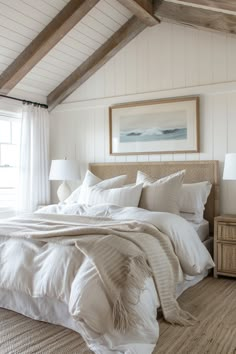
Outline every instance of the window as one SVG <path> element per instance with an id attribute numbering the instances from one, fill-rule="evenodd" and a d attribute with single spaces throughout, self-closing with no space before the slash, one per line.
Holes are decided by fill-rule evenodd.
<path id="1" fill-rule="evenodd" d="M 5 210 L 10 208 L 15 208 L 16 204 L 16 192 L 18 180 L 19 153 L 20 126 L 21 121 L 17 116 L 7 115 L 0 114 L 0 210 Z"/>

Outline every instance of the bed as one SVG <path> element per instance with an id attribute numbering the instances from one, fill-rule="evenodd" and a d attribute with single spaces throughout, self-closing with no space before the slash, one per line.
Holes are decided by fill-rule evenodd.
<path id="1" fill-rule="evenodd" d="M 176 299 L 185 289 L 201 280 L 214 265 L 207 250 L 188 221 L 177 215 L 171 213 L 151 211 L 133 206 L 118 207 L 112 204 L 97 204 L 91 207 L 75 203 L 62 205 L 55 205 L 28 216 L 20 217 L 1 222 L 0 229 L 0 306 L 23 314 L 31 318 L 62 325 L 80 333 L 91 350 L 98 354 L 127 353 L 147 354 L 152 353 L 159 335 L 156 312 L 160 306 L 167 321 L 184 325 L 192 325 L 195 319 L 179 307 Z M 143 183 L 133 185 L 138 170 L 157 179 L 177 173 L 177 179 L 184 178 L 185 184 L 209 181 L 212 185 L 205 208 L 204 219 L 209 222 L 209 232 L 212 233 L 214 216 L 218 214 L 218 161 L 197 161 L 195 162 L 90 164 L 90 171 L 100 180 L 111 180 L 115 195 L 123 193 L 123 186 L 119 191 L 121 179 L 115 176 L 127 175 L 125 183 L 130 183 L 128 190 L 142 193 Z M 100 187 L 96 192 L 95 201 L 108 192 Z M 134 201 L 131 193 L 128 202 Z M 211 243 L 208 236 L 203 240 Z M 178 174 L 182 170 L 186 170 L 185 174 Z M 108 183 L 104 181 L 98 183 Z"/>

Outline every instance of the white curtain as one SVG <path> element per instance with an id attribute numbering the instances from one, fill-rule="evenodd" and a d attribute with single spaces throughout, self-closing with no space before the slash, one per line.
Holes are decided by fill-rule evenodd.
<path id="1" fill-rule="evenodd" d="M 42 205 L 49 204 L 50 199 L 49 170 L 49 115 L 47 109 L 37 106 L 27 104 L 23 104 L 22 120 L 20 145 L 19 182 L 19 191 L 18 193 L 19 197 L 18 210 L 21 212 L 31 212 L 35 210 L 38 205 Z"/>

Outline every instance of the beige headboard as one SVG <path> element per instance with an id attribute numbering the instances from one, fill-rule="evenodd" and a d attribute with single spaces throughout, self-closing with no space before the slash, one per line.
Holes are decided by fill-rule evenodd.
<path id="1" fill-rule="evenodd" d="M 112 177 L 123 174 L 127 174 L 128 178 L 127 183 L 135 182 L 137 170 L 140 170 L 158 179 L 159 178 L 166 176 L 180 170 L 185 169 L 186 171 L 184 183 L 191 183 L 209 180 L 212 184 L 212 189 L 209 197 L 207 203 L 204 216 L 209 222 L 211 231 L 213 231 L 214 221 L 214 217 L 219 214 L 219 184 L 218 161 L 214 160 L 204 161 L 157 162 L 112 163 L 92 163 L 88 166 L 94 174 L 103 179 Z"/>

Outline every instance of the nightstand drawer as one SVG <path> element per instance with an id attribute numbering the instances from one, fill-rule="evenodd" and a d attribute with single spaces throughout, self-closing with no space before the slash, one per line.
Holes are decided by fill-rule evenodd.
<path id="1" fill-rule="evenodd" d="M 230 273 L 233 275 L 234 273 L 236 277 L 236 244 L 234 243 L 218 243 L 217 246 L 218 259 L 217 266 L 217 271 L 220 272 Z"/>
<path id="2" fill-rule="evenodd" d="M 219 221 L 217 229 L 217 239 L 220 240 L 231 241 L 235 241 L 236 243 L 236 222 L 235 224 L 231 223 L 230 224 L 224 223 L 220 223 Z"/>

